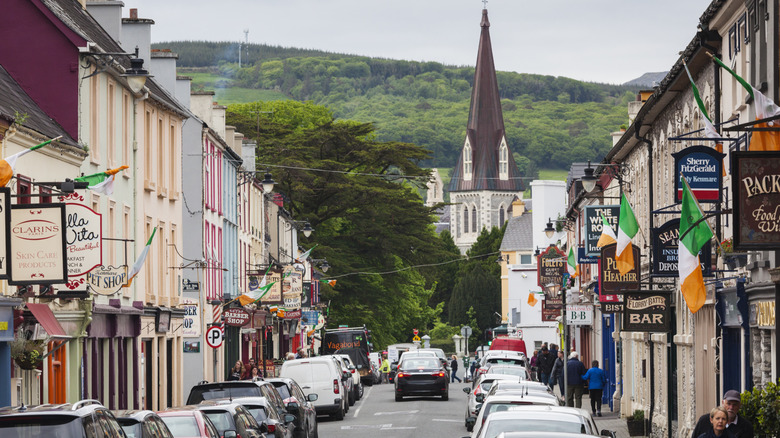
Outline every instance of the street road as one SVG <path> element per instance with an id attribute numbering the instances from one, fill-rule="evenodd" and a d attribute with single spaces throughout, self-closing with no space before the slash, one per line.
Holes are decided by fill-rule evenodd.
<path id="1" fill-rule="evenodd" d="M 450 385 L 448 401 L 442 401 L 440 397 L 416 397 L 406 398 L 400 402 L 394 402 L 393 384 L 383 384 L 365 388 L 364 397 L 353 406 L 343 421 L 332 420 L 328 417 L 318 417 L 319 427 L 319 436 L 323 438 L 350 437 L 372 438 L 391 437 L 461 437 L 469 435 L 464 426 L 464 418 L 466 407 L 466 394 L 461 389 L 471 384 L 455 383 Z"/>

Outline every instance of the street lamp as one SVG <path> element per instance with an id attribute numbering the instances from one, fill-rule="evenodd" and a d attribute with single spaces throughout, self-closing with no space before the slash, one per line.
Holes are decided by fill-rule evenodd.
<path id="1" fill-rule="evenodd" d="M 275 184 L 275 182 L 272 178 L 272 176 L 269 169 L 266 169 L 266 172 L 264 176 L 264 180 L 261 183 L 263 188 L 263 192 L 268 193 L 269 193 L 274 190 L 273 189 Z"/>
<path id="2" fill-rule="evenodd" d="M 311 226 L 309 222 L 307 220 L 307 223 L 306 221 L 302 230 L 305 237 L 310 237 L 310 236 L 314 230 Z"/>
<path id="3" fill-rule="evenodd" d="M 584 190 L 588 193 L 592 193 L 596 190 L 598 179 L 595 175 L 595 169 L 599 167 L 606 167 L 610 175 L 618 179 L 618 183 L 622 192 L 625 183 L 624 177 L 628 175 L 630 171 L 630 167 L 628 165 L 616 163 L 606 164 L 597 164 L 592 167 L 590 160 L 588 162 L 588 166 L 583 170 L 584 174 L 580 179 Z"/>
<path id="4" fill-rule="evenodd" d="M 591 167 L 590 161 L 588 161 L 588 167 L 584 169 L 584 175 L 581 179 L 581 182 L 585 191 L 591 194 L 595 190 L 597 179 L 594 175 L 594 171 L 595 169 Z"/>
<path id="5" fill-rule="evenodd" d="M 144 60 L 142 58 L 138 58 L 139 50 L 136 46 L 135 53 L 135 57 L 130 59 L 131 67 L 123 74 L 121 76 L 127 78 L 128 85 L 134 94 L 138 94 L 143 88 L 148 78 L 152 76 L 143 67 Z"/>
<path id="6" fill-rule="evenodd" d="M 508 264 L 509 260 L 509 256 L 508 254 L 506 255 L 499 255 L 496 261 L 499 264 L 501 264 L 506 261 Z"/>

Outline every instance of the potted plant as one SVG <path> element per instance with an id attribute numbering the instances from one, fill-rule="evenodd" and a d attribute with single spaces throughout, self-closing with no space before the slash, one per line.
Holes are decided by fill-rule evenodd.
<path id="1" fill-rule="evenodd" d="M 632 415 L 626 418 L 629 436 L 641 436 L 645 435 L 645 431 L 644 410 L 636 409 Z"/>
<path id="2" fill-rule="evenodd" d="M 20 331 L 16 336 L 14 340 L 10 343 L 11 357 L 19 367 L 25 370 L 31 370 L 35 369 L 42 363 L 44 355 L 46 343 L 44 340 L 28 340 Z"/>
<path id="3" fill-rule="evenodd" d="M 715 249 L 717 254 L 722 255 L 724 263 L 732 270 L 733 270 L 739 267 L 744 267 L 747 262 L 747 253 L 734 252 L 733 238 L 727 238 L 721 242 L 719 246 Z"/>

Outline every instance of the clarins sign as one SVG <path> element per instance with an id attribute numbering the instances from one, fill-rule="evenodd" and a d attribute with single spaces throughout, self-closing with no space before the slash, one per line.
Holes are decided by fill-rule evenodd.
<path id="1" fill-rule="evenodd" d="M 10 252 L 11 274 L 9 278 L 9 284 L 15 285 L 36 284 L 48 284 L 65 283 L 67 279 L 67 270 L 65 244 L 65 204 L 37 204 L 33 205 L 12 205 L 10 225 Z"/>
<path id="2" fill-rule="evenodd" d="M 732 159 L 731 167 L 733 178 L 732 186 L 733 196 L 734 248 L 739 250 L 758 249 L 777 249 L 780 244 L 780 152 L 763 151 L 759 152 L 742 151 L 731 153 Z"/>

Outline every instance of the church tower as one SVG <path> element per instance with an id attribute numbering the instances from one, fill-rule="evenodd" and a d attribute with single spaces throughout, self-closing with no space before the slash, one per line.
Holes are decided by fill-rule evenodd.
<path id="1" fill-rule="evenodd" d="M 521 198 L 525 187 L 506 140 L 502 110 L 493 58 L 487 9 L 483 9 L 482 14 L 480 39 L 466 136 L 458 162 L 452 173 L 449 191 L 452 205 L 451 209 L 450 230 L 457 246 L 463 254 L 470 248 L 484 228 L 500 227 L 512 216 L 509 212 L 514 199 Z"/>

